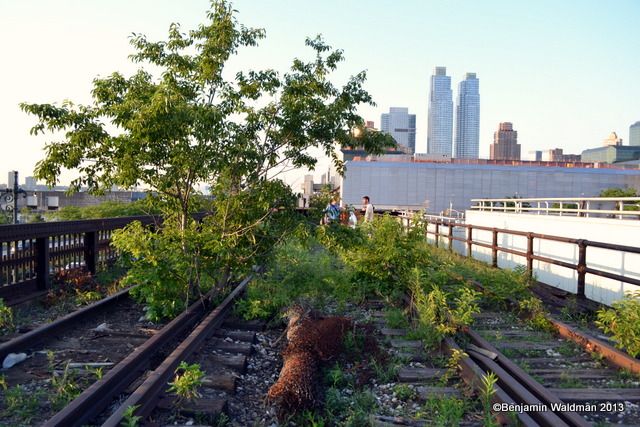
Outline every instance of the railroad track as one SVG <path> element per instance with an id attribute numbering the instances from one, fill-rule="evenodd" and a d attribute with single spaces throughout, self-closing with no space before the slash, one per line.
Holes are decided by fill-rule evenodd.
<path id="1" fill-rule="evenodd" d="M 251 277 L 241 282 L 225 299 L 222 303 L 204 315 L 194 328 L 183 334 L 183 338 L 175 339 L 185 327 L 178 328 L 189 314 L 189 310 L 197 310 L 194 306 L 168 324 L 164 328 L 126 357 L 99 380 L 95 382 L 73 401 L 43 424 L 45 426 L 81 426 L 89 423 L 106 426 L 119 426 L 129 408 L 136 408 L 135 415 L 145 419 L 158 410 L 173 408 L 174 402 L 171 396 L 166 395 L 167 383 L 172 379 L 180 362 L 193 360 L 200 361 L 207 374 L 205 385 L 222 393 L 234 391 L 237 374 L 244 370 L 255 339 L 255 329 L 261 327 L 253 323 L 235 324 L 225 323 L 234 303 L 244 292 Z M 228 401 L 219 393 L 216 397 L 204 397 L 181 407 L 180 411 L 214 417 L 224 412 Z M 164 352 L 166 357 L 157 358 L 158 351 L 166 347 L 173 340 L 169 350 Z"/>
<path id="2" fill-rule="evenodd" d="M 577 426 L 611 422 L 618 425 L 637 425 L 640 421 L 640 378 L 635 374 L 622 370 L 599 352 L 602 347 L 588 349 L 556 333 L 535 330 L 514 316 L 501 312 L 483 312 L 477 319 L 473 329 L 467 330 L 465 334 L 468 341 L 465 350 L 471 360 L 486 372 L 494 372 L 499 378 L 498 384 L 512 399 L 516 405 L 524 405 L 534 409 L 525 411 L 532 419 L 533 425 L 554 426 L 562 425 Z M 585 335 L 565 325 L 566 329 L 580 336 Z"/>

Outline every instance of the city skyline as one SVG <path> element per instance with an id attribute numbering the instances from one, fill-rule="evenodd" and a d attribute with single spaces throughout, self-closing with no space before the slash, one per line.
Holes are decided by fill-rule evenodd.
<path id="1" fill-rule="evenodd" d="M 549 1 L 521 4 L 503 1 L 474 2 L 462 1 L 459 7 L 435 1 L 407 1 L 403 6 L 407 16 L 403 21 L 388 21 L 389 2 L 339 2 L 307 3 L 305 7 L 293 8 L 284 3 L 234 1 L 240 23 L 265 28 L 268 36 L 258 47 L 244 50 L 229 64 L 229 73 L 248 68 L 272 68 L 285 71 L 294 57 L 307 57 L 303 38 L 322 33 L 329 44 L 344 50 L 347 59 L 338 75 L 341 81 L 365 68 L 369 77 L 365 85 L 378 105 L 358 110 L 365 119 L 376 119 L 392 105 L 407 106 L 416 116 L 416 152 L 426 152 L 429 79 L 433 67 L 446 64 L 448 73 L 458 83 L 470 69 L 482 78 L 483 101 L 480 122 L 480 158 L 489 158 L 489 147 L 496 124 L 506 120 L 517 123 L 523 152 L 556 148 L 559 140 L 567 153 L 598 146 L 611 131 L 616 131 L 627 143 L 629 126 L 640 119 L 640 86 L 633 84 L 640 72 L 640 58 L 632 54 L 640 49 L 640 29 L 634 22 L 640 11 L 640 2 L 618 1 L 612 4 L 586 0 L 581 8 Z M 165 39 L 170 22 L 180 22 L 184 31 L 194 28 L 202 19 L 208 0 L 191 0 L 186 3 L 114 0 L 109 3 L 35 0 L 28 2 L 1 2 L 0 13 L 7 18 L 0 32 L 6 41 L 21 33 L 21 37 L 6 45 L 5 58 L 11 58 L 10 66 L 0 68 L 0 79 L 3 83 L 0 114 L 4 121 L 0 171 L 19 169 L 21 176 L 32 175 L 35 163 L 43 157 L 43 143 L 56 137 L 32 137 L 28 132 L 34 121 L 18 110 L 18 102 L 90 102 L 91 80 L 117 70 L 129 75 L 139 67 L 126 59 L 132 51 L 127 39 L 132 32 L 142 33 L 154 40 Z M 500 66 L 508 53 L 514 55 L 508 66 Z M 617 28 L 600 35 L 593 28 Z M 324 170 L 327 163 L 320 162 L 315 174 Z"/>

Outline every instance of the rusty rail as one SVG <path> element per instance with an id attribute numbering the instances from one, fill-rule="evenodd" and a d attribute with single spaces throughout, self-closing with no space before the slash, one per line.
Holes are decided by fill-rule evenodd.
<path id="1" fill-rule="evenodd" d="M 113 399 L 123 392 L 134 380 L 144 374 L 149 367 L 151 358 L 172 341 L 188 331 L 205 313 L 213 295 L 213 290 L 206 295 L 204 300 L 194 303 L 184 312 L 174 319 L 104 375 L 102 379 L 95 382 L 68 405 L 42 425 L 48 427 L 73 427 L 87 424 L 105 410 L 112 403 Z M 251 276 L 241 282 L 221 304 L 210 312 L 185 340 L 178 344 L 176 348 L 133 394 L 109 419 L 105 425 L 119 425 L 123 412 L 130 406 L 126 403 L 133 399 L 140 399 L 142 393 L 142 405 L 138 409 L 138 414 L 145 410 L 150 411 L 155 403 L 153 393 L 163 390 L 167 380 L 174 372 L 178 364 L 192 353 L 222 322 L 236 300 L 245 290 Z"/>
<path id="2" fill-rule="evenodd" d="M 189 357 L 205 340 L 209 338 L 222 323 L 238 297 L 243 294 L 253 276 L 249 276 L 240 283 L 225 299 L 221 304 L 208 314 L 205 318 L 191 333 L 147 378 L 130 396 L 125 402 L 121 404 L 109 418 L 103 423 L 101 427 L 118 427 L 122 421 L 126 410 L 131 407 L 136 407 L 135 414 L 144 418 L 150 415 L 157 403 L 160 394 L 165 390 L 167 382 L 172 378 L 178 365 Z"/>
<path id="3" fill-rule="evenodd" d="M 107 308 L 129 296 L 129 291 L 133 288 L 127 288 L 101 300 L 73 312 L 58 319 L 19 336 L 4 343 L 0 344 L 0 360 L 3 360 L 10 353 L 22 352 L 34 346 L 50 337 L 51 335 L 71 326 L 90 315 Z"/>

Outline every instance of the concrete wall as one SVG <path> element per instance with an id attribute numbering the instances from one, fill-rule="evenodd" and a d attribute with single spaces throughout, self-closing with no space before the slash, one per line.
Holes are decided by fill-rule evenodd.
<path id="1" fill-rule="evenodd" d="M 473 198 L 502 198 L 517 195 L 521 197 L 566 197 L 597 196 L 601 190 L 613 187 L 628 187 L 640 190 L 640 170 L 569 168 L 532 166 L 477 165 L 442 163 L 421 163 L 378 161 L 374 162 L 348 161 L 346 165 L 346 174 L 342 181 L 341 188 L 343 203 L 348 204 L 360 205 L 362 195 L 370 195 L 373 205 L 379 208 L 394 208 L 425 209 L 437 213 L 449 208 L 450 201 L 456 210 L 463 211 L 469 208 Z"/>
<path id="2" fill-rule="evenodd" d="M 599 218 L 587 218 L 466 211 L 466 223 L 476 225 L 537 233 L 633 246 L 638 246 L 640 239 L 640 221 Z M 632 254 L 597 248 L 587 247 L 587 266 L 598 269 L 634 278 L 640 279 L 640 254 Z M 623 297 L 625 292 L 640 290 L 640 287 L 588 274 L 585 280 L 585 293 L 588 298 L 609 305 L 614 301 Z M 534 261 L 533 265 L 535 277 L 542 282 L 575 293 L 577 286 L 577 273 L 573 270 L 540 261 Z M 534 250 L 535 254 L 576 264 L 578 259 L 578 245 L 534 239 Z M 527 242 L 526 237 L 499 234 L 498 242 L 501 246 L 526 252 Z M 519 265 L 526 265 L 525 258 L 499 251 L 498 266 L 502 268 L 514 268 Z M 473 257 L 486 262 L 491 263 L 491 249 L 474 246 Z M 473 240 L 490 244 L 492 240 L 492 233 L 488 231 L 473 230 Z M 456 252 L 466 255 L 466 244 L 454 241 L 453 247 Z M 454 228 L 454 234 L 465 238 L 465 230 L 461 228 Z M 447 245 L 447 239 L 441 237 L 441 244 Z M 445 226 L 440 232 L 449 232 Z M 429 234 L 429 240 L 433 242 L 433 236 Z M 434 231 L 435 227 L 431 225 L 430 230 Z"/>

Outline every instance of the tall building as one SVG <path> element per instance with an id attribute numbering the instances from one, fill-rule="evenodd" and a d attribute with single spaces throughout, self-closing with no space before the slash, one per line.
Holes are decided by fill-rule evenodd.
<path id="1" fill-rule="evenodd" d="M 15 176 L 15 172 L 17 171 L 9 171 L 8 173 L 7 188 L 13 188 L 14 186 Z"/>
<path id="2" fill-rule="evenodd" d="M 499 128 L 494 134 L 494 141 L 490 147 L 490 159 L 501 160 L 520 160 L 521 154 L 521 149 L 520 144 L 517 143 L 517 131 L 513 130 L 512 123 L 508 122 L 499 123 Z"/>
<path id="3" fill-rule="evenodd" d="M 455 158 L 479 158 L 479 124 L 480 106 L 479 83 L 475 73 L 467 73 L 464 80 L 459 83 L 458 98 L 456 109 L 455 148 Z"/>
<path id="4" fill-rule="evenodd" d="M 408 108 L 391 107 L 388 113 L 383 113 L 381 116 L 381 131 L 390 134 L 398 144 L 406 148 L 408 153 L 413 154 L 415 150 L 416 120 L 416 114 L 408 114 Z"/>
<path id="5" fill-rule="evenodd" d="M 452 156 L 452 138 L 453 116 L 453 107 L 451 85 L 451 81 L 450 77 L 446 75 L 446 67 L 435 67 L 435 74 L 431 76 L 430 94 L 428 110 L 428 125 L 427 152 L 430 154 L 441 154 Z"/>
<path id="6" fill-rule="evenodd" d="M 617 136 L 616 132 L 612 132 L 603 142 L 604 147 L 605 146 L 619 146 L 623 145 L 623 140 Z"/>
<path id="7" fill-rule="evenodd" d="M 33 190 L 35 189 L 37 185 L 37 181 L 35 177 L 31 176 L 27 176 L 25 179 L 25 189 L 28 190 Z"/>
<path id="8" fill-rule="evenodd" d="M 640 121 L 636 122 L 630 126 L 629 131 L 629 145 L 634 146 L 640 146 Z"/>

